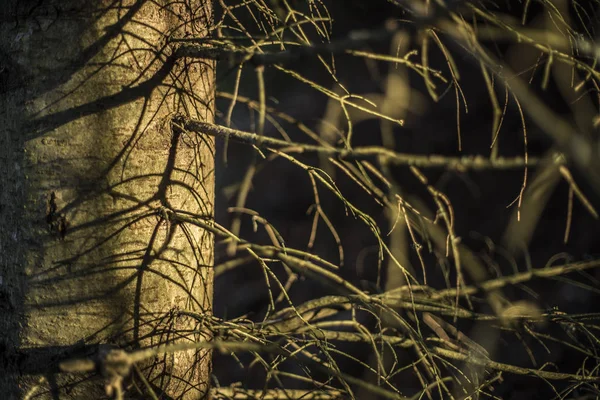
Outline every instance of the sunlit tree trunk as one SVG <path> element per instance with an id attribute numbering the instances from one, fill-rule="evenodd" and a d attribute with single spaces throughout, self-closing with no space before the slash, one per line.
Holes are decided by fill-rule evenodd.
<path id="1" fill-rule="evenodd" d="M 112 349 L 131 351 L 157 345 L 210 339 L 201 322 L 211 313 L 213 238 L 205 231 L 169 221 L 160 210 L 165 207 L 210 218 L 213 212 L 214 142 L 180 131 L 173 122 L 178 115 L 213 121 L 214 70 L 212 63 L 174 58 L 174 39 L 205 36 L 211 23 L 210 0 L 187 0 L 179 2 L 135 0 L 5 0 L 2 5 L 0 30 L 0 399 L 21 398 L 31 392 L 42 398 L 97 399 L 122 387 L 133 397 L 151 398 L 150 391 L 160 396 L 163 390 L 170 398 L 201 398 L 207 389 L 211 354 L 206 350 L 165 353 L 139 363 L 122 382 L 96 372 L 65 373 L 59 366 L 66 359 L 90 359 L 102 367 L 102 356 Z"/>

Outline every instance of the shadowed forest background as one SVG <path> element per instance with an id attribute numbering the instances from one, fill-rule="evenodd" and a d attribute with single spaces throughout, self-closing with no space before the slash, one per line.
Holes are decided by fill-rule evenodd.
<path id="1" fill-rule="evenodd" d="M 351 123 L 338 103 L 309 85 L 272 68 L 265 68 L 266 106 L 300 121 L 334 146 L 342 146 L 351 124 L 353 146 L 381 146 L 401 153 L 445 156 L 524 157 L 541 160 L 535 167 L 529 167 L 521 205 L 518 199 L 524 183 L 524 168 L 420 168 L 430 185 L 444 193 L 452 206 L 455 236 L 484 266 L 489 280 L 554 265 L 598 259 L 600 251 L 600 227 L 596 212 L 600 193 L 579 169 L 569 167 L 571 179 L 552 166 L 557 144 L 516 103 L 512 93 L 491 74 L 485 76 L 477 56 L 441 33 L 440 39 L 447 47 L 442 51 L 429 37 L 428 66 L 449 79 L 436 87 L 437 101 L 432 100 L 423 76 L 402 64 L 340 54 L 335 55 L 335 82 L 324 67 L 311 56 L 302 57 L 285 66 L 340 95 L 338 84 L 353 94 L 375 101 L 383 113 L 404 120 L 404 126 L 349 110 Z M 337 233 L 332 234 L 321 220 L 316 237 L 312 238 L 315 197 L 307 171 L 280 158 L 263 160 L 232 141 L 218 142 L 216 220 L 227 226 L 235 220 L 240 178 L 254 162 L 259 167 L 251 182 L 245 212 L 241 214 L 241 237 L 269 242 L 269 234 L 251 217 L 258 214 L 278 231 L 287 246 L 300 249 L 310 247 L 312 253 L 337 264 L 340 259 L 338 245 L 343 248 L 344 261 L 338 273 L 358 288 L 375 295 L 405 285 L 405 277 L 385 258 L 379 261 L 377 237 L 330 192 L 320 192 L 320 205 Z M 456 327 L 489 350 L 497 362 L 553 371 L 581 371 L 582 365 L 595 376 L 597 330 L 586 331 L 580 321 L 507 325 L 458 318 Z M 588 81 L 576 90 L 572 89 L 585 74 L 558 62 L 548 67 L 548 55 L 497 31 L 481 41 L 485 49 L 510 66 L 554 114 L 574 125 L 598 144 L 597 127 L 585 110 L 598 110 L 597 86 Z M 421 281 L 436 289 L 455 286 L 456 274 L 451 260 L 425 238 L 420 239 L 424 269 L 404 221 L 393 220 L 376 199 L 347 172 L 315 154 L 298 156 L 306 163 L 328 172 L 345 198 L 373 217 L 394 254 Z M 425 2 L 324 2 L 332 20 L 331 43 L 347 40 L 355 31 L 380 31 L 387 21 L 396 20 L 407 29 L 382 40 L 369 41 L 365 51 L 421 62 L 423 33 L 415 32 L 414 21 L 402 6 Z M 593 318 L 598 311 L 598 271 L 594 269 L 543 279 L 531 279 L 501 288 L 501 304 L 516 315 L 564 313 Z M 271 297 L 278 298 L 282 291 L 266 278 L 259 263 L 250 260 L 246 265 L 221 273 L 216 269 L 214 313 L 223 318 L 243 317 L 260 323 L 270 312 Z M 500 1 L 472 3 L 523 29 L 549 29 L 553 5 L 565 20 L 554 23 L 562 35 L 596 35 L 599 5 L 595 2 Z M 231 116 L 231 128 L 255 132 L 258 118 L 258 88 L 254 70 L 244 69 L 236 89 L 236 69 L 220 63 L 218 70 L 218 120 L 222 125 L 228 121 L 233 92 L 239 89 L 239 97 Z M 582 399 L 597 396 L 597 388 L 505 373 L 479 395 L 483 398 L 531 399 L 562 398 Z M 372 383 L 382 384 L 370 368 L 378 371 L 372 343 L 332 341 L 327 344 L 336 350 L 330 354 L 339 370 Z M 234 358 L 216 352 L 213 370 L 221 385 L 238 382 L 258 390 L 269 373 L 251 356 Z M 434 220 L 437 207 L 426 187 L 407 166 L 390 166 L 385 175 L 410 203 Z M 342 331 L 385 330 L 385 322 L 367 311 L 342 309 L 322 320 Z M 336 293 L 331 286 L 299 277 L 286 293 L 295 305 Z M 297 127 L 273 115 L 265 122 L 264 135 L 282 138 L 281 130 L 294 142 L 305 142 L 306 135 Z M 423 386 L 410 367 L 389 379 L 406 395 L 418 393 Z M 407 362 L 407 354 L 390 352 L 376 345 L 385 366 L 395 364 L 398 369 Z M 480 292 L 462 305 L 474 311 L 493 315 L 493 310 Z M 286 387 L 307 388 L 312 384 L 284 375 L 278 383 Z M 226 244 L 216 249 L 217 265 L 229 259 Z M 279 368 L 294 374 L 304 374 L 300 366 L 283 363 Z M 445 2 L 448 7 L 469 11 L 468 2 Z M 585 204 L 572 194 L 574 181 L 589 203 Z M 239 17 L 253 28 L 256 24 L 249 12 Z M 356 398 L 379 398 L 374 394 L 358 390 Z M 276 266 L 273 271 L 286 282 L 284 269 Z M 308 27 L 308 38 L 318 41 L 318 35 Z M 478 384 L 496 376 L 491 369 Z M 481 31 L 495 24 L 479 21 Z M 329 382 L 326 374 L 315 373 L 321 380 Z M 454 392 L 460 399 L 473 394 Z M 489 96 L 490 80 L 496 98 Z M 451 53 L 451 65 L 443 51 Z M 307 346 L 310 353 L 323 354 Z M 343 322 L 359 324 L 360 329 Z"/>

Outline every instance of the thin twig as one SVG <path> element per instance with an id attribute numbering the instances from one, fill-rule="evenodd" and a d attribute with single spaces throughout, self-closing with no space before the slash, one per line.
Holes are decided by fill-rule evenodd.
<path id="1" fill-rule="evenodd" d="M 176 123 L 184 130 L 221 138 L 231 139 L 243 144 L 253 145 L 259 148 L 284 149 L 286 153 L 315 153 L 329 157 L 337 157 L 344 160 L 365 160 L 376 159 L 396 165 L 402 165 L 429 168 L 443 168 L 456 170 L 519 169 L 529 166 L 534 166 L 540 163 L 540 159 L 530 158 L 526 162 L 523 157 L 499 157 L 491 159 L 481 156 L 448 157 L 440 155 L 425 155 L 398 153 L 382 147 L 368 146 L 351 149 L 345 148 L 334 148 L 316 145 L 297 143 L 259 135 L 218 125 L 191 119 L 179 119 Z"/>

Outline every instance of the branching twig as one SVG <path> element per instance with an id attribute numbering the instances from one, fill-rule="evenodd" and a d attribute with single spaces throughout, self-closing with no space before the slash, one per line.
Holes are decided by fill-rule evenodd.
<path id="1" fill-rule="evenodd" d="M 262 148 L 280 149 L 288 153 L 314 153 L 329 157 L 337 157 L 344 160 L 364 160 L 377 159 L 391 164 L 413 166 L 428 168 L 442 168 L 459 170 L 516 169 L 524 169 L 525 165 L 534 166 L 539 163 L 539 159 L 531 158 L 526 163 L 524 158 L 520 157 L 507 158 L 501 157 L 490 159 L 480 156 L 447 157 L 439 155 L 423 155 L 398 153 L 382 147 L 369 146 L 350 149 L 334 148 L 322 146 L 289 142 L 234 129 L 190 119 L 176 121 L 182 128 L 189 131 L 221 138 L 231 139 L 244 144 L 252 145 Z"/>

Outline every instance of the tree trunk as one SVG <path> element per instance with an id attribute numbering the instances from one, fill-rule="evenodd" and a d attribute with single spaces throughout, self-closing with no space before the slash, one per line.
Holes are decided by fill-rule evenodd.
<path id="1" fill-rule="evenodd" d="M 34 398 L 96 399 L 125 388 L 132 397 L 150 398 L 150 391 L 168 398 L 201 398 L 207 392 L 210 363 L 209 350 L 178 352 L 160 355 L 135 365 L 123 381 L 103 364 L 107 349 L 134 350 L 162 344 L 209 340 L 201 321 L 211 313 L 213 237 L 200 229 L 168 221 L 161 206 L 212 218 L 214 190 L 214 142 L 178 130 L 173 118 L 182 115 L 213 122 L 214 67 L 208 62 L 175 59 L 170 39 L 205 36 L 212 20 L 209 0 L 188 0 L 181 2 L 135 0 L 4 0 L 0 23 L 0 328 L 0 397 L 10 399 L 35 394 Z M 95 373 L 65 372 L 61 367 L 67 359 L 89 359 L 96 363 Z"/>

